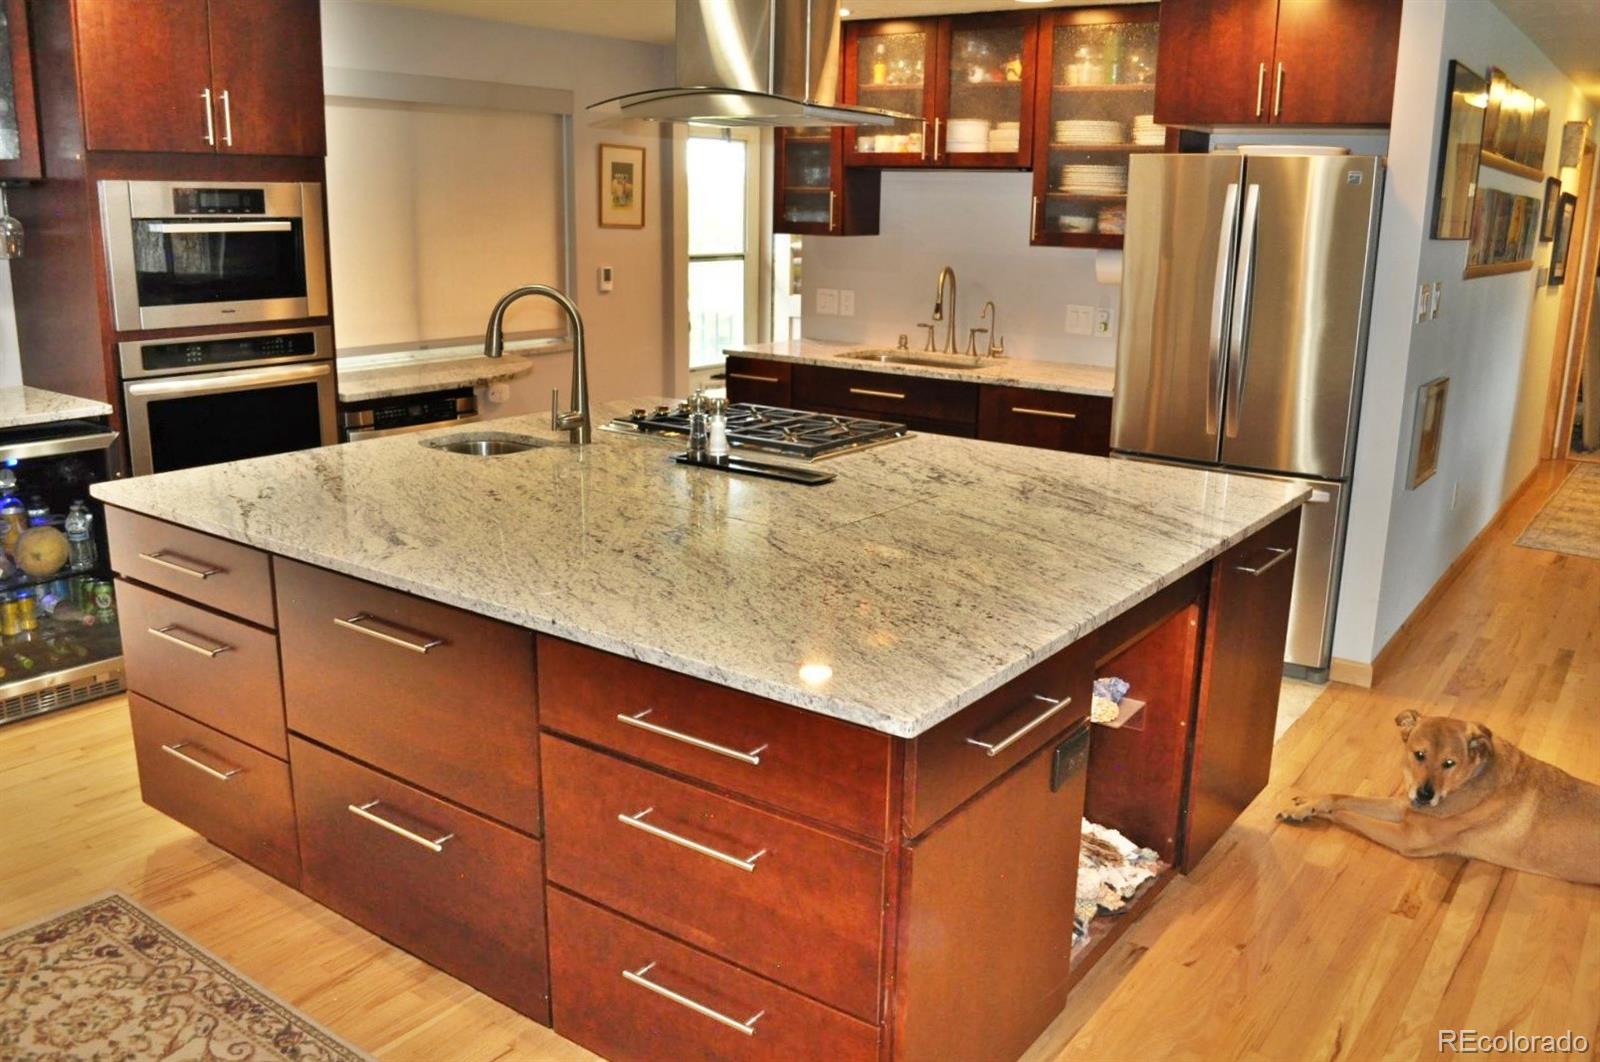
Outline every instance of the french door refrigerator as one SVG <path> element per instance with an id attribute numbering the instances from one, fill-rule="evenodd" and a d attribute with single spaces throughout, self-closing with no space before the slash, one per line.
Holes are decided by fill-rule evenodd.
<path id="1" fill-rule="evenodd" d="M 1286 656 L 1289 672 L 1323 678 L 1329 662 L 1352 467 L 1383 173 L 1381 158 L 1317 155 L 1151 154 L 1130 159 L 1120 332 L 1113 408 L 1112 449 L 1121 456 L 1302 481 L 1314 491 L 1303 513 Z"/>

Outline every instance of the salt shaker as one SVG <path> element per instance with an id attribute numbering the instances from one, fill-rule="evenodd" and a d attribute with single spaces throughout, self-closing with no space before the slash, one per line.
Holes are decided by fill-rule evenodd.
<path id="1" fill-rule="evenodd" d="M 727 432 L 726 399 L 719 397 L 710 400 L 710 410 L 706 454 L 709 459 L 720 462 L 726 460 L 729 454 L 729 446 Z"/>

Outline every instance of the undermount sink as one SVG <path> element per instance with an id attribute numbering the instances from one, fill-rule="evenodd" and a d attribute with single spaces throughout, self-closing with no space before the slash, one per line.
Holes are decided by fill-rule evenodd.
<path id="1" fill-rule="evenodd" d="M 993 363 L 995 359 L 986 357 L 927 352 L 916 352 L 904 350 L 884 350 L 870 349 L 853 351 L 841 354 L 841 358 L 860 361 L 959 370 L 974 370 Z"/>
<path id="2" fill-rule="evenodd" d="M 479 433 L 457 434 L 423 441 L 422 445 L 438 450 L 471 456 L 488 457 L 520 453 L 539 447 L 552 445 L 549 441 L 530 436 L 499 432 L 481 432 Z"/>

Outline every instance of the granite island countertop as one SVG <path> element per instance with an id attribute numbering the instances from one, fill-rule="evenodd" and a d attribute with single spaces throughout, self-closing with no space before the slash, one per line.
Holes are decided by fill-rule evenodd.
<path id="1" fill-rule="evenodd" d="M 883 345 L 801 339 L 749 344 L 726 348 L 724 353 L 838 368 L 1072 393 L 1090 396 L 1112 397 L 1116 371 L 1113 367 L 1004 357 L 978 369 L 958 369 L 853 359 L 842 356 L 853 351 L 890 349 Z"/>
<path id="2" fill-rule="evenodd" d="M 104 402 L 27 386 L 0 387 L 0 430 L 38 425 L 70 420 L 110 416 L 114 409 Z"/>
<path id="3" fill-rule="evenodd" d="M 1308 491 L 1271 480 L 922 434 L 826 462 L 838 479 L 822 487 L 805 487 L 676 465 L 670 443 L 597 430 L 592 446 L 577 449 L 532 416 L 498 420 L 493 429 L 539 436 L 552 444 L 512 456 L 473 458 L 423 447 L 420 442 L 461 428 L 356 443 L 99 484 L 91 492 L 107 503 L 420 596 L 903 737 L 916 736 L 1293 509 Z M 596 410 L 602 418 L 660 400 L 646 397 Z"/>

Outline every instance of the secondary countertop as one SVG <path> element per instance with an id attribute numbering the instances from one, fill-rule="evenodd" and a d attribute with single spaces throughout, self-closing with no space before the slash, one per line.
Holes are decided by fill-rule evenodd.
<path id="1" fill-rule="evenodd" d="M 461 429 L 374 440 L 94 485 L 92 493 L 105 502 L 431 599 L 903 737 L 918 735 L 1302 503 L 1308 492 L 1276 481 L 922 434 L 825 462 L 839 478 L 822 487 L 806 487 L 679 466 L 662 440 L 597 430 L 593 446 L 577 448 L 532 416 L 500 419 L 492 427 L 557 442 L 522 454 L 478 459 L 425 448 L 419 441 Z M 597 410 L 602 419 L 660 399 L 644 397 Z"/>
<path id="2" fill-rule="evenodd" d="M 496 381 L 516 378 L 531 373 L 537 356 L 570 350 L 566 341 L 561 339 L 507 341 L 503 358 L 487 358 L 482 353 L 482 344 L 374 354 L 341 355 L 337 361 L 338 397 L 341 402 L 354 402 L 470 386 L 481 386 Z"/>
<path id="3" fill-rule="evenodd" d="M 0 387 L 0 430 L 58 422 L 68 420 L 109 416 L 114 411 L 110 405 L 103 402 L 26 386 Z"/>
<path id="4" fill-rule="evenodd" d="M 1112 367 L 1021 359 L 1010 357 L 995 359 L 993 364 L 970 370 L 886 363 L 845 358 L 844 354 L 855 351 L 889 349 L 871 344 L 802 339 L 740 345 L 726 349 L 724 353 L 840 368 L 1064 392 L 1093 396 L 1112 397 L 1116 370 Z"/>

